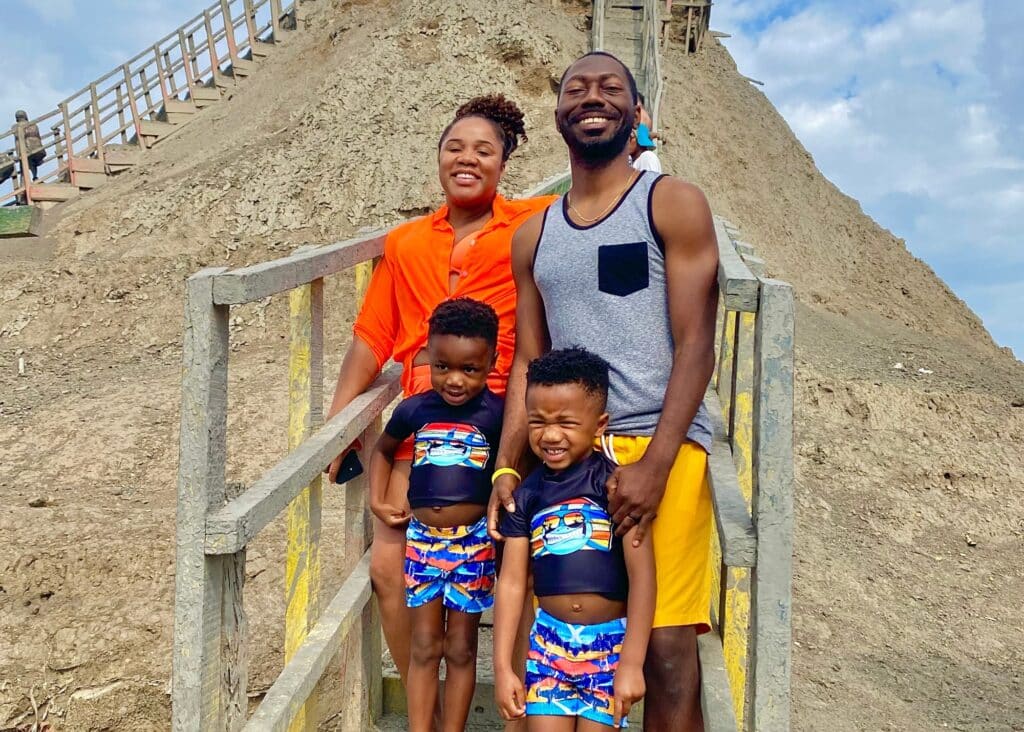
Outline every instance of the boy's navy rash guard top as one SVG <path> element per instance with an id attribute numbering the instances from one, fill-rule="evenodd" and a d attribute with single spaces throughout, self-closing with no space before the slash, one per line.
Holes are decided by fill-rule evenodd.
<path id="1" fill-rule="evenodd" d="M 396 408 L 385 428 L 387 434 L 400 441 L 414 435 L 414 452 L 409 484 L 408 499 L 412 508 L 453 505 L 463 503 L 487 505 L 491 492 L 491 483 L 503 416 L 503 400 L 485 387 L 480 394 L 461 405 L 451 406 L 436 392 L 431 390 L 405 399 Z"/>
<path id="2" fill-rule="evenodd" d="M 596 452 L 560 473 L 541 468 L 529 475 L 514 493 L 515 512 L 503 516 L 499 531 L 507 537 L 528 537 L 530 541 L 533 564 L 535 595 L 539 597 L 581 593 L 596 593 L 614 600 L 624 600 L 629 589 L 621 537 L 616 537 L 608 509 L 606 483 L 616 466 L 601 454 Z"/>

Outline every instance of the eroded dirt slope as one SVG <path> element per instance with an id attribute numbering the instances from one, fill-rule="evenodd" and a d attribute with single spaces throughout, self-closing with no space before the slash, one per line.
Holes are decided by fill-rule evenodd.
<path id="1" fill-rule="evenodd" d="M 670 52 L 662 64 L 670 73 L 663 114 L 665 168 L 694 181 L 706 191 L 714 209 L 735 223 L 767 262 L 769 274 L 793 282 L 799 300 L 796 410 L 797 492 L 794 678 L 795 729 L 804 730 L 1010 730 L 1024 726 L 1020 669 L 1024 667 L 1024 635 L 1019 608 L 1024 599 L 1024 501 L 1018 488 L 1024 476 L 1024 366 L 995 345 L 976 317 L 902 242 L 865 216 L 857 203 L 827 181 L 764 95 L 740 77 L 726 50 L 712 43 L 697 57 Z"/>

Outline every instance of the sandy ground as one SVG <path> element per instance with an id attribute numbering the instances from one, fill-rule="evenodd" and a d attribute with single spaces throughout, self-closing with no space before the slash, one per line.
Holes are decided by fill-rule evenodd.
<path id="1" fill-rule="evenodd" d="M 383 3 L 318 0 L 310 32 L 298 34 L 225 102 L 204 111 L 186 130 L 156 148 L 145 164 L 68 206 L 53 229 L 58 253 L 48 262 L 0 262 L 0 729 L 33 722 L 32 702 L 60 729 L 154 729 L 168 726 L 182 294 L 183 278 L 206 265 L 238 266 L 279 256 L 304 243 L 333 241 L 428 210 L 440 201 L 434 159 L 437 137 L 458 103 L 477 93 L 500 91 L 515 97 L 527 112 L 530 141 L 510 162 L 505 187 L 511 195 L 564 168 L 566 155 L 551 123 L 552 86 L 569 60 L 586 49 L 586 3 L 427 0 Z M 995 346 L 977 319 L 931 271 L 827 181 L 762 94 L 739 77 L 725 50 L 712 43 L 695 58 L 670 51 L 663 64 L 670 78 L 663 117 L 665 168 L 704 187 L 716 211 L 735 222 L 766 259 L 771 274 L 793 282 L 798 295 L 797 488 L 794 726 L 796 730 L 1022 730 L 1024 556 L 1024 367 Z M 237 491 L 285 452 L 286 300 L 278 298 L 233 310 L 228 477 Z M 253 640 L 249 689 L 264 690 L 281 665 L 283 602 L 283 529 L 278 521 L 248 551 L 246 600 Z M 352 318 L 350 278 L 337 276 L 326 286 L 328 381 L 334 376 Z M 339 586 L 341 496 L 327 491 L 325 525 L 325 592 Z"/>

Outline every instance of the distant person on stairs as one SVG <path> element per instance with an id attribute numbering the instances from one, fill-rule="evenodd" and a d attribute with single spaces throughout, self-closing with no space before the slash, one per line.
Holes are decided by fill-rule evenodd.
<path id="1" fill-rule="evenodd" d="M 487 382 L 491 391 L 503 396 L 514 351 L 516 294 L 511 272 L 511 239 L 520 224 L 555 200 L 553 196 L 509 201 L 496 192 L 511 154 L 526 138 L 522 111 L 512 102 L 499 95 L 474 98 L 462 106 L 441 135 L 438 146 L 438 173 L 446 203 L 432 213 L 399 226 L 387 234 L 382 262 L 376 267 L 354 329 L 354 336 L 342 363 L 328 419 L 339 412 L 370 385 L 390 358 L 402 365 L 403 397 L 408 397 L 431 389 L 430 361 L 426 350 L 428 317 L 439 303 L 455 297 L 470 297 L 492 306 L 499 317 L 497 360 Z M 370 572 L 379 602 L 385 638 L 404 682 L 407 677 L 410 659 L 410 622 L 403 571 L 406 550 L 407 494 L 413 443 L 406 440 L 397 453 L 382 513 L 390 519 L 375 518 Z M 333 482 L 344 454 L 334 460 L 327 470 Z"/>
<path id="2" fill-rule="evenodd" d="M 651 137 L 647 125 L 640 123 L 635 131 L 631 133 L 630 140 L 628 145 L 630 161 L 633 168 L 637 170 L 661 173 L 662 169 L 660 161 L 655 151 L 655 145 Z"/>
<path id="3" fill-rule="evenodd" d="M 32 181 L 36 180 L 39 166 L 43 161 L 46 155 L 37 124 L 28 124 L 28 114 L 24 111 L 18 110 L 15 115 L 16 126 L 21 128 L 27 152 L 27 159 L 30 170 Z M 30 179 L 25 177 L 26 182 Z M 17 154 L 20 156 L 20 149 Z"/>
<path id="4" fill-rule="evenodd" d="M 609 362 L 608 426 L 599 446 L 618 465 L 608 482 L 609 510 L 618 536 L 633 532 L 634 541 L 653 541 L 657 594 L 653 626 L 644 665 L 647 694 L 644 706 L 644 732 L 694 732 L 702 730 L 697 634 L 710 630 L 709 562 L 711 506 L 706 470 L 712 432 L 702 399 L 714 366 L 714 328 L 718 298 L 717 283 L 718 252 L 710 209 L 701 190 L 681 180 L 631 168 L 626 144 L 639 123 L 640 108 L 635 80 L 627 67 L 610 53 L 592 52 L 572 63 L 561 79 L 555 115 L 557 127 L 570 151 L 572 187 L 562 199 L 524 224 L 513 239 L 512 265 L 517 287 L 516 348 L 506 396 L 505 415 L 488 523 L 496 530 L 500 506 L 511 513 L 518 508 L 517 481 L 501 469 L 518 465 L 530 431 L 525 404 L 527 364 L 546 351 L 579 345 Z"/>

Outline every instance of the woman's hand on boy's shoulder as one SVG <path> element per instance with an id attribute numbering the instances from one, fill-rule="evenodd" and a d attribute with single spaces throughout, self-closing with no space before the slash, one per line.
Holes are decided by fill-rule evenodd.
<path id="1" fill-rule="evenodd" d="M 639 665 L 620 663 L 615 673 L 613 684 L 615 725 L 616 729 L 621 726 L 621 721 L 627 717 L 632 706 L 644 697 L 646 690 L 643 671 Z"/>
<path id="2" fill-rule="evenodd" d="M 525 700 L 526 694 L 525 687 L 521 679 L 510 669 L 495 669 L 495 700 L 499 713 L 506 722 L 525 717 Z"/>

